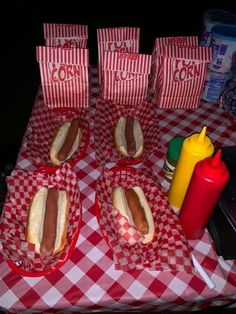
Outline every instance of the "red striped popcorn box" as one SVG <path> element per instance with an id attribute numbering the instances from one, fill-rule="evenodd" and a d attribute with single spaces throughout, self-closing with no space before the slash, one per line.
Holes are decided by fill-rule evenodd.
<path id="1" fill-rule="evenodd" d="M 88 49 L 68 48 L 36 46 L 37 60 L 39 63 L 41 79 L 44 101 L 46 105 L 52 108 L 61 107 L 65 108 L 80 107 L 89 107 L 89 79 L 88 75 L 89 57 L 89 53 Z"/>
<path id="2" fill-rule="evenodd" d="M 151 63 L 151 55 L 138 54 L 121 52 L 112 52 L 104 51 L 104 60 L 103 71 L 104 75 L 102 87 L 102 98 L 106 100 L 111 100 L 121 104 L 133 106 L 141 102 L 145 99 L 147 95 L 148 85 L 148 77 L 150 73 Z"/>
<path id="3" fill-rule="evenodd" d="M 157 100 L 157 108 L 195 108 L 199 107 L 201 96 L 206 74 L 207 65 L 212 59 L 212 51 L 210 47 L 182 47 L 175 45 L 169 45 L 165 46 L 161 55 L 162 57 L 160 68 L 155 96 Z"/>
<path id="4" fill-rule="evenodd" d="M 87 48 L 88 34 L 88 25 L 68 24 L 45 23 L 43 25 L 45 44 L 47 46 L 55 47 L 76 48 L 83 48 L 83 49 Z"/>
<path id="5" fill-rule="evenodd" d="M 116 167 L 109 169 L 104 167 L 101 176 L 98 178 L 96 186 L 96 199 L 95 206 L 99 224 L 102 234 L 113 252 L 114 261 L 116 269 L 127 270 L 148 268 L 153 270 L 166 271 L 176 271 L 193 272 L 193 267 L 191 260 L 189 247 L 178 218 L 169 205 L 166 194 L 162 190 L 150 170 L 146 170 L 144 167 L 137 170 L 129 167 Z M 117 208 L 112 206 L 112 195 L 113 189 L 118 186 L 127 189 L 136 186 L 141 187 L 149 204 L 154 220 L 154 236 L 152 241 L 146 244 L 142 244 L 143 236 L 135 227 L 131 225 L 127 218 L 121 215 Z"/>
<path id="6" fill-rule="evenodd" d="M 7 178 L 8 194 L 5 203 L 0 228 L 0 238 L 3 248 L 4 257 L 12 268 L 22 275 L 35 276 L 40 276 L 45 275 L 59 268 L 70 256 L 75 246 L 79 233 L 82 215 L 82 208 L 76 173 L 72 169 L 68 163 L 64 163 L 62 167 L 57 169 L 54 173 L 38 172 L 32 172 L 19 169 L 14 169 L 10 177 Z M 67 191 L 70 201 L 67 235 L 67 243 L 62 252 L 55 255 L 46 256 L 35 253 L 35 244 L 26 242 L 26 231 L 29 207 L 34 196 L 42 187 Z"/>
<path id="7" fill-rule="evenodd" d="M 103 77 L 104 51 L 110 51 L 135 53 L 139 53 L 140 35 L 140 28 L 130 27 L 118 27 L 116 28 L 109 28 L 97 29 L 98 54 L 99 72 L 99 82 L 102 83 Z"/>
<path id="8" fill-rule="evenodd" d="M 185 46 L 189 46 L 193 47 L 194 46 L 198 46 L 198 37 L 196 36 L 180 36 L 176 37 L 166 37 L 156 38 L 154 44 L 152 55 L 151 75 L 150 80 L 150 86 L 153 91 L 155 90 L 157 84 L 158 72 L 160 60 L 160 55 L 166 45 L 173 44 L 171 45 Z"/>

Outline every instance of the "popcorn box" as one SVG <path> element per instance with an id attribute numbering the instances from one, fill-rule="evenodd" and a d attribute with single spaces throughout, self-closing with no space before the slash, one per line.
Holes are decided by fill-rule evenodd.
<path id="1" fill-rule="evenodd" d="M 171 45 L 185 46 L 189 46 L 193 47 L 194 46 L 198 46 L 198 37 L 196 36 L 179 36 L 177 37 L 164 37 L 156 38 L 154 44 L 152 55 L 151 75 L 150 86 L 153 91 L 155 90 L 157 83 L 158 72 L 160 64 L 160 55 L 166 45 L 173 44 Z"/>
<path id="2" fill-rule="evenodd" d="M 47 46 L 55 47 L 74 48 L 87 48 L 88 34 L 88 25 L 68 24 L 45 23 L 43 25 L 45 44 Z"/>
<path id="3" fill-rule="evenodd" d="M 141 102 L 145 99 L 147 95 L 148 85 L 148 75 L 150 74 L 151 60 L 151 55 L 139 54 L 120 52 L 111 52 L 105 51 L 104 54 L 103 77 L 102 92 L 102 98 L 106 100 L 111 100 L 121 104 L 129 105 L 134 106 Z"/>
<path id="4" fill-rule="evenodd" d="M 88 75 L 89 57 L 89 51 L 86 49 L 51 47 L 36 46 L 37 60 L 39 63 L 41 79 L 44 101 L 46 105 L 52 108 L 59 107 L 64 107 L 68 108 L 75 107 L 89 107 L 89 79 Z"/>
<path id="5" fill-rule="evenodd" d="M 212 52 L 210 47 L 181 47 L 174 45 L 169 45 L 164 47 L 161 57 L 162 59 L 158 78 L 157 89 L 155 95 L 157 102 L 157 108 L 195 108 L 199 107 L 202 92 L 206 75 L 207 65 L 212 60 Z"/>
<path id="6" fill-rule="evenodd" d="M 116 28 L 109 28 L 97 29 L 98 52 L 99 74 L 99 82 L 102 83 L 103 75 L 104 51 L 110 51 L 135 53 L 139 53 L 139 46 L 140 28 L 130 27 L 118 27 Z"/>

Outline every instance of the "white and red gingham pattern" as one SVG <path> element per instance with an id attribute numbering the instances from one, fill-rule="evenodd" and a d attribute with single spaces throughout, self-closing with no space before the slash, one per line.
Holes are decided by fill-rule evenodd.
<path id="1" fill-rule="evenodd" d="M 210 47 L 181 47 L 174 45 L 166 45 L 163 50 L 161 57 L 162 59 L 160 67 L 157 91 L 156 89 L 157 105 L 160 108 L 196 108 L 199 106 L 206 73 L 207 65 L 211 60 L 212 56 L 212 52 Z"/>
<path id="2" fill-rule="evenodd" d="M 54 138 L 59 127 L 66 122 L 70 121 L 75 118 L 79 118 L 82 135 L 81 145 L 77 149 L 68 161 L 73 164 L 77 162 L 82 157 L 84 153 L 87 148 L 89 137 L 90 132 L 88 123 L 86 119 L 86 110 L 82 108 L 78 109 L 63 111 L 57 111 L 49 108 L 40 102 L 35 107 L 34 113 L 32 115 L 29 122 L 29 127 L 31 131 L 27 135 L 27 148 L 25 151 L 25 157 L 38 167 L 52 166 L 52 164 L 49 155 L 50 148 L 52 144 Z"/>
<path id="3" fill-rule="evenodd" d="M 120 117 L 124 116 L 125 117 L 129 115 L 137 119 L 140 123 L 144 137 L 144 150 L 143 155 L 138 158 L 136 162 L 141 162 L 147 159 L 151 154 L 160 149 L 160 145 L 159 126 L 156 119 L 155 111 L 153 105 L 145 101 L 134 107 L 129 107 L 112 102 L 106 101 L 102 99 L 99 99 L 96 106 L 95 125 L 94 135 L 95 139 L 95 145 L 96 159 L 99 164 L 103 165 L 110 162 L 122 162 L 124 159 L 117 151 L 115 145 L 113 136 L 115 127 Z M 135 159 L 125 159 L 126 165 L 127 164 L 132 163 Z"/>
<path id="4" fill-rule="evenodd" d="M 14 170 L 11 176 L 7 181 L 9 190 L 4 208 L 4 213 L 2 218 L 1 231 L 1 241 L 5 258 L 10 260 L 19 266 L 23 271 L 35 273 L 53 269 L 61 261 L 66 260 L 69 247 L 72 242 L 81 221 L 81 209 L 80 196 L 77 181 L 77 177 L 67 162 L 62 167 L 58 169 L 53 173 L 49 175 L 45 173 L 33 173 L 23 170 Z M 41 187 L 51 188 L 54 187 L 58 189 L 67 191 L 70 201 L 67 237 L 67 244 L 64 250 L 55 256 L 41 256 L 34 251 L 34 244 L 26 242 L 25 237 L 28 211 L 33 197 Z"/>
<path id="5" fill-rule="evenodd" d="M 12 313 L 16 313 L 20 311 L 25 314 L 30 312 L 59 313 L 90 313 L 94 311 L 164 311 L 172 311 L 201 310 L 211 306 L 218 306 L 235 302 L 236 288 L 236 260 L 226 261 L 216 255 L 214 247 L 207 231 L 205 231 L 201 239 L 188 242 L 194 254 L 207 273 L 216 285 L 215 289 L 209 289 L 198 273 L 172 272 L 167 271 L 133 270 L 127 272 L 115 269 L 112 252 L 103 237 L 97 221 L 94 206 L 96 181 L 100 175 L 102 168 L 96 162 L 94 148 L 94 126 L 96 102 L 100 94 L 97 69 L 93 66 L 90 73 L 91 81 L 91 101 L 87 117 L 91 129 L 90 144 L 83 159 L 78 162 L 73 169 L 77 173 L 83 212 L 80 232 L 76 247 L 67 262 L 58 270 L 49 275 L 38 278 L 29 278 L 19 275 L 12 271 L 4 260 L 2 252 L 0 250 L 0 306 Z M 163 186 L 165 182 L 162 175 L 162 168 L 169 140 L 178 135 L 186 136 L 194 132 L 199 132 L 203 125 L 207 125 L 207 132 L 215 146 L 236 145 L 236 133 L 226 117 L 222 108 L 216 103 L 202 102 L 198 109 L 156 109 L 156 118 L 159 122 L 162 147 L 148 158 L 150 172 L 156 175 Z M 32 164 L 20 154 L 16 164 L 29 171 L 34 168 Z M 39 90 L 35 105 L 42 100 L 42 94 Z M 21 152 L 26 148 L 26 138 L 22 143 Z"/>
<path id="6" fill-rule="evenodd" d="M 115 28 L 109 28 L 97 29 L 98 56 L 99 72 L 99 82 L 102 83 L 103 79 L 103 71 L 104 55 L 104 51 L 116 51 L 132 53 L 139 53 L 140 35 L 140 28 L 134 27 L 117 27 Z"/>
<path id="7" fill-rule="evenodd" d="M 75 48 L 82 48 L 86 49 L 87 47 L 88 35 L 88 25 L 68 24 L 45 23 L 43 23 L 44 36 L 45 40 L 45 45 L 53 47 L 54 46 L 58 47 Z"/>
<path id="8" fill-rule="evenodd" d="M 104 51 L 103 77 L 102 90 L 102 98 L 106 100 L 112 100 L 117 102 L 121 104 L 132 105 L 136 105 L 145 99 L 147 95 L 148 85 L 148 77 L 150 72 L 151 62 L 151 55 L 138 54 L 122 52 L 114 52 Z"/>
<path id="9" fill-rule="evenodd" d="M 89 57 L 89 53 L 88 49 L 53 47 L 36 46 L 37 61 L 39 62 L 40 74 L 44 99 L 46 105 L 53 108 L 58 107 L 65 107 L 69 108 L 74 107 L 88 107 L 89 103 L 89 80 L 88 75 Z"/>
<path id="10" fill-rule="evenodd" d="M 151 75 L 150 80 L 150 86 L 153 91 L 155 90 L 157 84 L 160 59 L 160 55 L 162 52 L 164 47 L 169 44 L 181 46 L 190 46 L 188 47 L 198 46 L 198 37 L 196 36 L 180 36 L 176 37 L 164 37 L 156 38 L 154 44 L 152 55 Z"/>
<path id="11" fill-rule="evenodd" d="M 149 178 L 141 171 L 131 172 L 127 171 L 125 173 L 125 168 L 114 171 L 104 168 L 102 174 L 97 182 L 96 198 L 98 202 L 100 218 L 99 218 L 101 230 L 113 251 L 117 263 L 119 268 L 125 270 L 138 269 L 147 267 L 150 269 L 164 271 L 162 270 L 191 272 L 193 271 L 189 249 L 179 221 L 170 206 L 165 195 L 156 181 Z M 119 214 L 118 210 L 112 207 L 112 192 L 115 186 L 120 186 L 126 189 L 136 186 L 140 186 L 143 190 L 152 211 L 155 225 L 155 234 L 152 242 L 148 244 L 142 244 L 142 235 L 131 226 L 126 218 Z M 120 236 L 121 233 L 125 234 L 125 238 Z"/>

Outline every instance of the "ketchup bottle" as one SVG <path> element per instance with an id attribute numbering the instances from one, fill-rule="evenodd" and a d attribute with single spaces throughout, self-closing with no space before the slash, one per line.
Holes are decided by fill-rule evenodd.
<path id="1" fill-rule="evenodd" d="M 214 157 L 209 157 L 197 163 L 192 176 L 183 202 L 179 216 L 180 221 L 185 234 L 188 239 L 197 239 L 201 237 L 204 231 L 204 229 L 216 205 L 225 186 L 229 179 L 230 175 L 226 165 L 221 159 L 221 150 L 218 150 Z"/>

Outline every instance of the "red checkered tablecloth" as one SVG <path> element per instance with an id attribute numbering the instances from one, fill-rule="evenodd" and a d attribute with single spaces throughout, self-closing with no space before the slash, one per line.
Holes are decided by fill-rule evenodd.
<path id="1" fill-rule="evenodd" d="M 7 310 L 11 313 L 79 313 L 89 313 L 93 311 L 127 311 L 132 310 L 149 311 L 154 310 L 158 311 L 169 310 L 181 311 L 186 310 L 197 310 L 212 306 L 216 306 L 236 302 L 236 260 L 225 261 L 222 257 L 216 255 L 212 242 L 207 230 L 200 240 L 188 241 L 194 254 L 216 286 L 210 290 L 198 273 L 194 274 L 182 272 L 152 271 L 148 269 L 127 271 L 116 270 L 114 265 L 112 252 L 105 241 L 99 228 L 94 206 L 96 181 L 101 173 L 102 167 L 98 165 L 95 158 L 94 143 L 94 121 L 96 100 L 100 94 L 96 68 L 92 66 L 90 70 L 91 96 L 88 117 L 90 129 L 90 142 L 85 157 L 78 162 L 73 169 L 78 173 L 82 204 L 82 224 L 76 247 L 68 261 L 58 270 L 48 275 L 41 277 L 24 277 L 11 270 L 0 251 L 0 307 Z M 162 186 L 168 188 L 161 175 L 161 171 L 169 140 L 178 135 L 186 136 L 194 132 L 199 132 L 203 125 L 207 125 L 207 132 L 215 146 L 236 145 L 236 131 L 232 128 L 218 104 L 202 103 L 198 109 L 185 110 L 181 109 L 156 109 L 157 117 L 160 127 L 161 149 L 151 157 L 146 163 L 158 177 Z M 27 147 L 26 134 L 31 131 L 30 119 L 18 158 L 17 167 L 29 170 L 34 170 L 34 166 L 24 157 L 24 152 Z M 39 90 L 34 107 L 40 104 L 44 105 L 41 90 Z M 107 167 L 113 166 L 107 163 Z"/>

